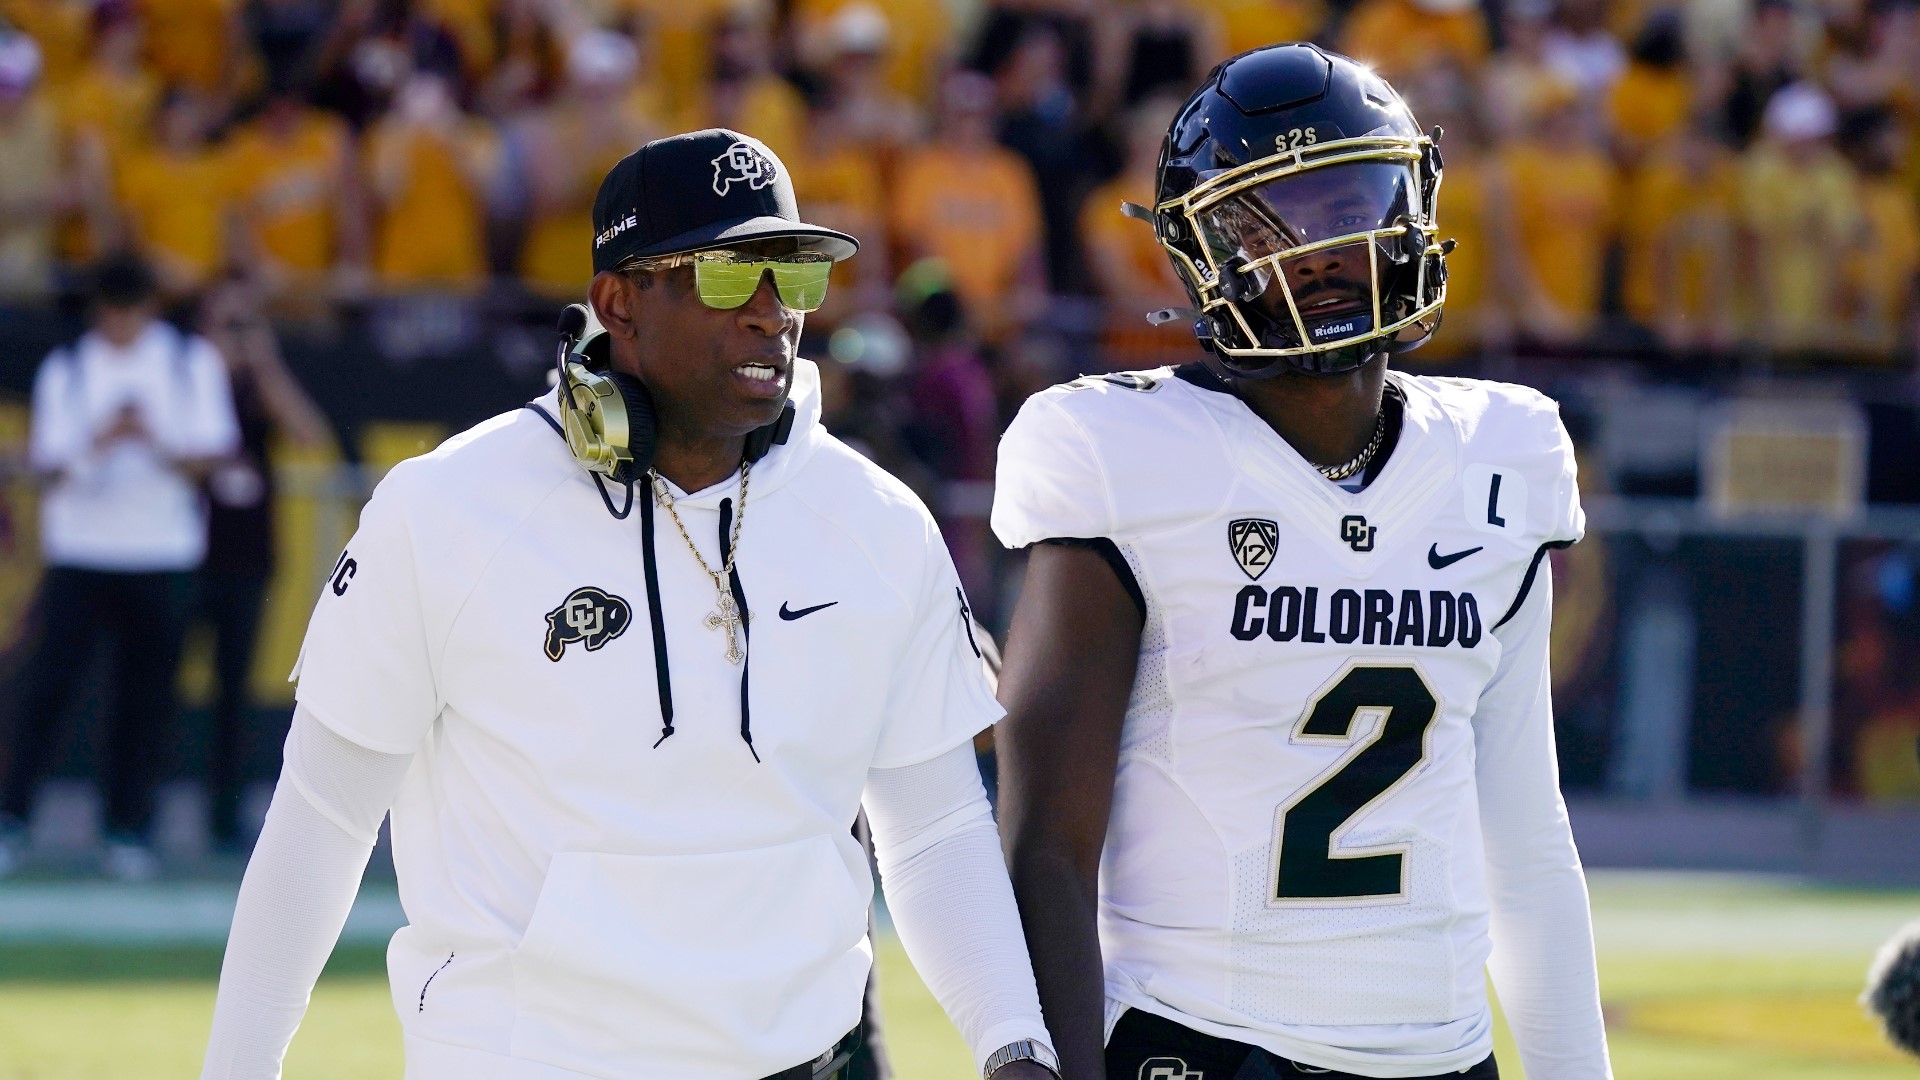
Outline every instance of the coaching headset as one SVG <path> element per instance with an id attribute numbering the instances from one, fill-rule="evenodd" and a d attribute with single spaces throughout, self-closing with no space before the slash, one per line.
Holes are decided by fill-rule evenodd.
<path id="1" fill-rule="evenodd" d="M 611 369 L 605 332 L 586 305 L 576 304 L 564 308 L 558 326 L 561 337 L 556 366 L 560 429 L 573 456 L 583 468 L 623 484 L 632 484 L 652 466 L 656 442 L 655 408 L 649 391 L 638 378 Z M 795 407 L 788 401 L 777 420 L 748 434 L 743 457 L 749 464 L 765 456 L 773 445 L 785 443 L 795 419 Z"/>

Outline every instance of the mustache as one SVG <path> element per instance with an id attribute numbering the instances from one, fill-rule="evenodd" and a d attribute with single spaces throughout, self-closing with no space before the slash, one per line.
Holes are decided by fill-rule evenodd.
<path id="1" fill-rule="evenodd" d="M 1342 277 L 1317 277 L 1307 282 L 1291 285 L 1296 304 L 1304 304 L 1330 293 L 1340 294 L 1345 298 L 1362 298 L 1367 292 L 1361 283 Z"/>

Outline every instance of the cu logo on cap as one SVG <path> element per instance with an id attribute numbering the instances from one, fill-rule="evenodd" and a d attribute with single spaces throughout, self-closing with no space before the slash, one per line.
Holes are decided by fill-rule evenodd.
<path id="1" fill-rule="evenodd" d="M 762 189 L 773 182 L 777 174 L 777 164 L 767 155 L 747 142 L 735 142 L 724 153 L 713 159 L 714 172 L 713 189 L 721 198 L 727 196 L 733 183 L 746 183 L 751 190 Z"/>

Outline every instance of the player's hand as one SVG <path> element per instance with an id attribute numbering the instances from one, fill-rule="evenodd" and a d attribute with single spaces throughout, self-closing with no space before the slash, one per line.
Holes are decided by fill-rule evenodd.
<path id="1" fill-rule="evenodd" d="M 1030 1060 L 1018 1060 L 1004 1065 L 993 1073 L 991 1080 L 1058 1080 L 1055 1074 L 1040 1064 Z"/>

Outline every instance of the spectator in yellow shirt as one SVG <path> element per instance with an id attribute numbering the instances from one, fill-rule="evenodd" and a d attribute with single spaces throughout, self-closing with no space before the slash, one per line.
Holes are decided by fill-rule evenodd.
<path id="1" fill-rule="evenodd" d="M 978 318 L 984 337 L 998 341 L 1039 313 L 1046 293 L 1041 261 L 1042 226 L 1038 192 L 1025 160 L 994 141 L 994 87 L 988 78 L 969 71 L 951 75 L 943 89 L 937 138 L 905 156 L 895 185 L 891 211 L 895 242 L 908 262 L 931 257 L 944 261 L 964 308 Z"/>
<path id="2" fill-rule="evenodd" d="M 1899 172 L 1909 150 L 1910 136 L 1890 111 L 1878 108 L 1849 118 L 1845 140 L 1860 176 L 1861 238 L 1849 268 L 1853 306 L 1852 319 L 1854 345 L 1882 361 L 1890 356 L 1904 334 L 1909 342 L 1920 341 L 1920 209 Z"/>
<path id="3" fill-rule="evenodd" d="M 716 24 L 728 11 L 741 5 L 742 0 L 614 0 L 614 5 L 624 8 L 625 23 L 636 31 L 635 36 L 645 44 L 646 63 L 661 92 L 664 115 L 677 117 L 696 107 L 710 75 L 713 54 L 711 38 Z"/>
<path id="4" fill-rule="evenodd" d="M 1180 102 L 1164 96 L 1145 100 L 1128 118 L 1127 160 L 1121 171 L 1095 190 L 1084 201 L 1079 217 L 1079 230 L 1086 248 L 1089 272 L 1118 325 L 1132 329 L 1146 326 L 1142 315 L 1153 309 L 1186 306 L 1189 300 L 1151 223 L 1128 218 L 1121 211 L 1123 201 L 1150 208 L 1154 205 L 1157 157 L 1166 131 Z"/>
<path id="5" fill-rule="evenodd" d="M 948 65 L 953 33 L 947 4 L 925 0 L 793 0 L 790 18 L 802 57 L 812 66 L 818 66 L 823 56 L 831 55 L 845 32 L 844 24 L 849 12 L 865 12 L 852 17 L 864 20 L 877 13 L 888 27 L 882 75 L 888 88 L 914 102 L 925 102 L 932 96 L 936 77 Z"/>
<path id="6" fill-rule="evenodd" d="M 1187 307 L 1190 301 L 1151 223 L 1124 215 L 1123 201 L 1150 208 L 1155 202 L 1156 164 L 1161 143 L 1181 100 L 1160 95 L 1146 99 L 1129 114 L 1127 126 L 1127 160 L 1119 173 L 1092 191 L 1082 203 L 1077 223 L 1089 274 L 1106 306 L 1102 343 L 1108 368 L 1137 369 L 1164 363 L 1191 345 L 1190 318 L 1155 326 L 1144 317 L 1154 310 Z"/>
<path id="7" fill-rule="evenodd" d="M 703 91 L 681 115 L 677 126 L 682 130 L 724 127 L 759 138 L 783 160 L 800 160 L 806 153 L 806 105 L 796 89 L 774 71 L 769 19 L 754 9 L 740 8 L 719 17 L 711 38 L 713 57 L 710 78 Z"/>
<path id="8" fill-rule="evenodd" d="M 1609 92 L 1608 108 L 1617 147 L 1627 168 L 1634 167 L 1654 148 L 1684 129 L 1692 110 L 1694 73 L 1688 69 L 1681 23 L 1677 12 L 1667 9 L 1651 16 L 1635 43 L 1628 66 Z"/>
<path id="9" fill-rule="evenodd" d="M 395 106 L 366 135 L 365 168 L 374 213 L 372 270 L 379 283 L 386 288 L 462 288 L 478 284 L 486 275 L 484 196 L 500 157 L 491 126 L 463 114 L 444 80 L 435 75 L 416 75 L 404 86 Z"/>
<path id="10" fill-rule="evenodd" d="M 893 154 L 923 136 L 921 114 L 911 100 L 893 90 L 885 80 L 888 54 L 892 47 L 892 28 L 886 16 L 873 4 L 857 3 L 842 7 L 825 29 L 828 39 L 821 47 L 820 76 L 824 84 L 827 109 L 832 113 L 839 137 L 889 163 Z"/>
<path id="11" fill-rule="evenodd" d="M 1469 71 L 1478 71 L 1490 48 L 1484 16 L 1475 0 L 1361 0 L 1351 12 L 1341 37 L 1341 52 L 1373 66 L 1393 83 L 1418 74 L 1427 64 L 1446 61 Z"/>
<path id="12" fill-rule="evenodd" d="M 118 165 L 116 187 L 128 234 L 155 266 L 163 293 L 178 298 L 206 284 L 227 263 L 231 206 L 228 158 L 207 141 L 211 122 L 209 103 L 190 90 L 174 89 L 164 97 L 153 122 L 156 143 L 124 154 Z"/>
<path id="13" fill-rule="evenodd" d="M 238 47 L 243 37 L 239 22 L 240 0 L 140 0 L 148 31 L 146 40 L 148 65 L 164 85 L 183 85 L 213 99 L 231 90 L 241 52 Z"/>
<path id="14" fill-rule="evenodd" d="M 852 313 L 885 309 L 890 306 L 891 266 L 887 250 L 881 154 L 843 133 L 843 113 L 829 109 L 816 111 L 810 119 L 809 153 L 791 170 L 796 196 L 811 221 L 865 239 L 861 259 L 835 265 L 835 286 L 828 294 L 826 304 L 808 325 L 835 326 Z"/>
<path id="15" fill-rule="evenodd" d="M 1859 190 L 1854 170 L 1832 145 L 1838 118 L 1831 100 L 1818 88 L 1805 82 L 1789 85 L 1771 96 L 1762 119 L 1762 138 L 1747 151 L 1740 172 L 1740 210 L 1752 257 L 1742 263 L 1752 269 L 1748 308 L 1751 330 L 1764 344 L 1786 352 L 1830 351 L 1837 346 L 1847 307 L 1847 266 L 1858 247 L 1862 223 Z"/>
<path id="16" fill-rule="evenodd" d="M 518 257 L 519 276 L 531 288 L 554 297 L 577 297 L 591 277 L 592 203 L 601 179 L 612 165 L 658 133 L 657 120 L 638 111 L 631 91 L 638 73 L 638 53 L 629 37 L 609 31 L 587 31 L 567 43 L 566 86 L 548 108 L 518 118 L 510 131 L 526 194 L 525 230 Z"/>
<path id="17" fill-rule="evenodd" d="M 0 31 L 0 160 L 6 163 L 0 170 L 0 298 L 42 297 L 52 288 L 54 256 L 54 214 L 66 203 L 57 127 L 50 107 L 36 91 L 41 68 L 41 54 L 34 41 L 23 34 Z"/>
<path id="18" fill-rule="evenodd" d="M 126 0 L 105 0 L 93 10 L 93 45 L 86 66 L 56 95 L 56 104 L 64 130 L 70 138 L 94 140 L 108 161 L 150 138 L 148 126 L 159 100 L 160 84 L 142 63 L 145 29 L 137 10 Z"/>
<path id="19" fill-rule="evenodd" d="M 1628 183 L 1621 229 L 1624 256 L 1621 296 L 1626 315 L 1656 334 L 1666 348 L 1680 354 L 1724 354 L 1735 346 L 1737 335 L 1734 283 L 1728 268 L 1737 266 L 1737 175 L 1734 156 L 1714 124 L 1702 120 L 1657 143 Z"/>
<path id="20" fill-rule="evenodd" d="M 1457 244 L 1447 258 L 1447 290 L 1445 316 L 1432 341 L 1404 358 L 1410 364 L 1456 359 L 1480 351 L 1500 352 L 1510 347 L 1514 330 L 1503 286 L 1495 279 L 1510 269 L 1499 255 L 1511 250 L 1493 147 L 1487 136 L 1486 112 L 1470 78 L 1450 66 L 1437 66 L 1401 88 L 1410 99 L 1420 101 L 1422 122 L 1443 129 L 1444 171 L 1436 202 L 1440 236 Z"/>
<path id="21" fill-rule="evenodd" d="M 86 0 L 0 0 L 0 21 L 34 41 L 41 53 L 42 71 L 40 84 L 45 91 L 57 93 L 78 75 L 86 61 L 90 45 L 92 16 L 97 5 Z"/>
<path id="22" fill-rule="evenodd" d="M 357 264 L 364 261 L 350 231 L 359 196 L 359 182 L 353 162 L 350 131 L 337 116 L 308 106 L 296 87 L 276 87 L 259 116 L 234 133 L 229 153 L 233 192 L 245 226 L 250 256 L 272 291 L 309 290 L 319 284 L 338 263 Z"/>
<path id="23" fill-rule="evenodd" d="M 1501 27 L 1506 46 L 1490 58 L 1477 79 L 1456 64 L 1435 64 L 1431 68 L 1458 72 L 1479 86 L 1481 106 L 1488 120 L 1489 134 L 1494 140 L 1503 142 L 1522 137 L 1549 99 L 1564 95 L 1568 84 L 1553 72 L 1546 53 L 1549 7 L 1543 0 L 1512 0 L 1502 12 Z M 1415 79 L 1396 82 L 1404 88 L 1416 85 Z"/>
<path id="24" fill-rule="evenodd" d="M 1584 100 L 1604 99 L 1628 64 L 1628 57 L 1619 39 L 1606 23 L 1613 0 L 1556 0 L 1553 6 L 1553 19 L 1544 41 L 1544 51 L 1549 67 L 1557 77 L 1574 87 Z"/>
<path id="25" fill-rule="evenodd" d="M 1599 141 L 1592 115 L 1570 86 L 1544 104 L 1526 136 L 1504 149 L 1499 155 L 1503 189 L 1507 192 L 1514 226 L 1515 314 L 1520 329 L 1545 344 L 1572 344 L 1597 329 L 1606 255 L 1612 237 L 1618 197 L 1615 167 Z"/>
<path id="26" fill-rule="evenodd" d="M 1316 37 L 1327 18 L 1326 4 L 1319 0 L 1292 0 L 1285 2 L 1270 0 L 1197 0 L 1220 18 L 1224 44 L 1224 55 L 1212 58 L 1209 63 L 1258 47 L 1278 42 L 1308 40 Z"/>

